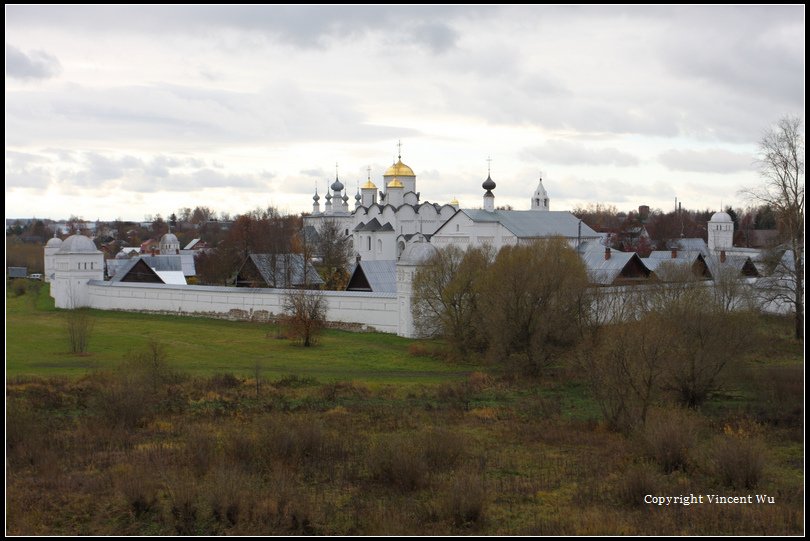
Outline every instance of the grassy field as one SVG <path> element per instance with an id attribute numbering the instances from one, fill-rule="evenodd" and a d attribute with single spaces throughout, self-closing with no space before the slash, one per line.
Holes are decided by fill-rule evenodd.
<path id="1" fill-rule="evenodd" d="M 538 379 L 524 379 L 498 366 L 453 364 L 425 353 L 438 350 L 442 344 L 407 340 L 383 334 L 328 331 L 317 348 L 302 348 L 276 338 L 268 326 L 203 319 L 94 311 L 96 325 L 87 357 L 68 354 L 61 313 L 41 294 L 7 298 L 6 530 L 7 534 L 196 535 L 307 534 L 334 535 L 410 534 L 555 535 L 794 535 L 804 533 L 803 345 L 792 340 L 790 320 L 762 317 L 752 331 L 757 337 L 723 392 L 697 412 L 659 404 L 644 427 L 625 435 L 608 430 L 582 376 L 565 358 Z M 663 506 L 644 504 L 645 495 L 672 496 L 687 494 L 736 496 L 768 494 L 774 504 Z M 166 365 L 150 367 L 129 361 L 152 337 L 167 345 Z M 252 369 L 257 358 L 263 362 L 258 382 Z"/>
<path id="2" fill-rule="evenodd" d="M 105 311 L 93 311 L 94 326 L 88 355 L 78 356 L 69 353 L 64 312 L 54 309 L 45 285 L 34 303 L 29 295 L 7 298 L 6 313 L 6 373 L 10 376 L 30 375 L 47 376 L 79 376 L 96 369 L 110 369 L 121 363 L 131 351 L 141 348 L 150 340 L 157 340 L 165 346 L 171 362 L 190 375 L 207 376 L 222 372 L 244 375 L 252 374 L 257 361 L 265 378 L 272 378 L 292 374 L 316 378 L 321 382 L 358 379 L 368 383 L 435 383 L 463 377 L 476 367 L 451 365 L 431 357 L 409 354 L 409 346 L 414 342 L 390 334 L 366 333 L 359 341 L 357 333 L 338 330 L 326 330 L 317 348 L 303 348 L 277 337 L 277 328 L 272 325 L 201 318 Z"/>

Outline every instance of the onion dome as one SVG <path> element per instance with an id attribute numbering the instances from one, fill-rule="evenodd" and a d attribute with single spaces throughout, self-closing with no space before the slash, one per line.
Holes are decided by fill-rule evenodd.
<path id="1" fill-rule="evenodd" d="M 361 201 L 362 197 L 359 191 L 358 189 L 358 191 L 354 197 L 355 201 Z"/>
<path id="2" fill-rule="evenodd" d="M 404 188 L 403 184 L 398 178 L 394 178 L 387 184 L 387 188 Z"/>
<path id="3" fill-rule="evenodd" d="M 331 188 L 334 191 L 341 191 L 344 189 L 344 185 L 340 182 L 336 174 L 336 178 L 334 183 L 332 183 Z"/>
<path id="4" fill-rule="evenodd" d="M 496 183 L 492 180 L 490 175 L 488 173 L 488 176 L 486 180 L 482 183 L 482 188 L 483 188 L 488 192 L 496 188 Z"/>
<path id="5" fill-rule="evenodd" d="M 403 163 L 400 158 L 396 163 L 391 166 L 385 171 L 384 176 L 407 177 L 415 177 L 413 170 L 408 166 Z"/>
<path id="6" fill-rule="evenodd" d="M 450 205 L 458 207 L 460 204 L 457 198 L 455 198 L 451 200 Z"/>
<path id="7" fill-rule="evenodd" d="M 344 196 L 343 194 L 342 199 L 344 203 L 348 201 L 349 199 L 348 195 L 344 192 Z"/>
<path id="8" fill-rule="evenodd" d="M 320 197 L 316 189 L 315 195 L 313 197 L 313 201 L 318 202 L 320 199 Z"/>
<path id="9" fill-rule="evenodd" d="M 331 201 L 333 197 L 332 196 L 327 190 L 327 192 L 325 196 L 325 198 L 327 201 Z"/>
<path id="10" fill-rule="evenodd" d="M 360 188 L 365 189 L 371 189 L 375 190 L 378 188 L 377 187 L 370 179 Z"/>

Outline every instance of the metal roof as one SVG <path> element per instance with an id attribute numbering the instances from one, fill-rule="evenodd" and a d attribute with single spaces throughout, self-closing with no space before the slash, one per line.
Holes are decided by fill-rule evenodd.
<path id="1" fill-rule="evenodd" d="M 26 278 L 28 273 L 27 272 L 27 267 L 8 267 L 8 274 L 9 278 Z"/>
<path id="2" fill-rule="evenodd" d="M 461 209 L 473 222 L 482 223 L 499 223 L 519 238 L 543 238 L 557 236 L 572 238 L 598 238 L 602 236 L 568 211 L 545 211 L 529 210 L 525 211 L 503 210 L 488 211 L 480 209 Z"/>
<path id="3" fill-rule="evenodd" d="M 199 243 L 201 240 L 200 238 L 196 238 L 191 241 L 185 246 L 184 250 L 189 250 L 193 249 L 195 245 Z"/>
<path id="4" fill-rule="evenodd" d="M 181 271 L 167 271 L 155 270 L 156 274 L 160 277 L 164 284 L 187 284 L 185 277 Z"/>
<path id="5" fill-rule="evenodd" d="M 281 288 L 290 286 L 311 285 L 321 285 L 325 283 L 320 276 L 310 264 L 306 263 L 306 274 L 304 270 L 304 257 L 300 254 L 250 254 L 249 259 L 256 268 L 268 286 Z M 287 266 L 289 261 L 289 271 Z"/>
<path id="6" fill-rule="evenodd" d="M 712 276 L 716 277 L 720 276 L 719 272 L 724 269 L 732 269 L 741 275 L 744 274 L 747 276 L 759 276 L 759 273 L 750 257 L 745 255 L 737 254 L 731 254 L 727 253 L 725 256 L 725 261 L 721 262 L 721 258 L 716 254 L 712 254 L 704 258 Z"/>
<path id="7" fill-rule="evenodd" d="M 353 282 L 360 281 L 360 274 L 364 277 L 372 292 L 396 293 L 396 260 L 377 260 L 361 261 L 353 270 L 347 286 L 347 290 L 358 291 L 363 291 L 363 289 L 352 287 Z"/>
<path id="8" fill-rule="evenodd" d="M 605 259 L 605 251 L 603 246 L 603 250 L 588 250 L 580 254 L 586 267 L 589 278 L 591 283 L 603 285 L 612 285 L 624 269 L 634 258 L 638 259 L 642 267 L 646 267 L 635 252 L 623 252 L 611 250 L 609 259 Z"/>

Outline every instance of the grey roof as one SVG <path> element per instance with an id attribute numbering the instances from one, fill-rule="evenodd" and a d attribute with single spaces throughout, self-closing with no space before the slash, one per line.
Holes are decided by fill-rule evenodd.
<path id="1" fill-rule="evenodd" d="M 143 259 L 148 266 L 156 271 L 182 271 L 184 276 L 196 276 L 196 271 L 193 254 L 183 254 L 179 255 L 174 255 L 142 256 L 129 259 L 106 259 L 108 272 L 111 277 L 118 276 L 121 271 L 127 272 L 132 266 L 127 266 L 128 263 Z"/>
<path id="2" fill-rule="evenodd" d="M 98 251 L 92 240 L 85 236 L 81 235 L 72 235 L 63 241 L 59 248 L 57 253 L 63 254 L 66 253 L 97 253 Z"/>
<path id="3" fill-rule="evenodd" d="M 677 251 L 676 255 L 673 259 L 671 251 L 652 251 L 648 257 L 641 260 L 648 269 L 654 272 L 662 265 L 672 264 L 677 266 L 684 265 L 692 265 L 697 261 L 702 259 L 705 263 L 705 258 L 701 252 L 697 251 Z"/>
<path id="4" fill-rule="evenodd" d="M 196 238 L 191 241 L 185 246 L 184 250 L 189 250 L 193 249 L 195 245 L 199 243 L 201 240 L 200 238 Z"/>
<path id="5" fill-rule="evenodd" d="M 9 278 L 26 278 L 28 274 L 27 267 L 8 267 L 8 274 Z"/>
<path id="6" fill-rule="evenodd" d="M 364 276 L 369 285 L 372 292 L 396 293 L 396 260 L 385 260 L 361 261 L 355 267 L 352 272 L 347 288 L 351 285 L 357 274 L 360 273 Z"/>
<path id="7" fill-rule="evenodd" d="M 321 285 L 325 283 L 315 269 L 308 262 L 304 273 L 304 257 L 300 254 L 250 254 L 249 259 L 255 266 L 265 281 L 269 286 L 282 288 L 292 286 L 298 286 L 306 284 L 313 285 Z M 290 266 L 288 272 L 287 267 L 288 260 Z"/>
<path id="8" fill-rule="evenodd" d="M 713 277 L 718 277 L 720 271 L 727 268 L 734 269 L 739 275 L 746 271 L 752 276 L 758 276 L 759 274 L 753 262 L 749 256 L 738 254 L 731 254 L 727 253 L 725 257 L 725 261 L 721 262 L 721 258 L 717 254 L 712 254 L 704 258 Z"/>
<path id="9" fill-rule="evenodd" d="M 117 267 L 115 274 L 111 279 L 111 282 L 121 282 L 142 258 L 133 258 L 128 260 L 119 260 L 122 264 Z M 151 272 L 155 274 L 159 280 L 163 281 L 154 269 L 153 269 L 147 264 Z M 149 271 L 144 271 L 148 274 L 149 274 Z"/>
<path id="10" fill-rule="evenodd" d="M 674 248 L 689 252 L 698 252 L 705 256 L 709 255 L 709 250 L 706 242 L 701 238 L 681 238 L 679 239 L 674 239 L 668 242 L 667 245 L 670 249 Z"/>
<path id="11" fill-rule="evenodd" d="M 438 253 L 438 249 L 433 245 L 427 242 L 419 241 L 408 243 L 400 256 L 399 261 L 402 264 L 418 265 L 423 263 Z"/>
<path id="12" fill-rule="evenodd" d="M 486 223 L 496 222 L 502 225 L 519 238 L 542 238 L 556 236 L 571 238 L 577 238 L 580 220 L 568 211 L 544 211 L 530 210 L 526 211 L 502 210 L 488 211 L 480 209 L 462 209 L 461 212 L 465 213 L 473 222 Z M 601 236 L 582 221 L 579 235 L 583 238 L 596 238 Z"/>
<path id="13" fill-rule="evenodd" d="M 595 284 L 605 285 L 609 285 L 613 284 L 627 264 L 634 258 L 639 258 L 635 252 L 623 252 L 611 250 L 610 259 L 605 259 L 605 251 L 603 246 L 601 251 L 593 249 L 584 252 L 580 254 L 586 267 L 590 281 Z"/>

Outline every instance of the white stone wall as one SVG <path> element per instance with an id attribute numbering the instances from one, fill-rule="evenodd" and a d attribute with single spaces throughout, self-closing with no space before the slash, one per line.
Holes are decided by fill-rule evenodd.
<path id="1" fill-rule="evenodd" d="M 113 283 L 96 280 L 88 283 L 89 305 L 94 308 L 108 310 L 170 312 L 188 315 L 210 315 L 240 319 L 265 318 L 268 314 L 281 315 L 285 290 L 264 288 L 245 288 L 129 283 Z M 334 291 L 323 291 L 327 304 L 327 321 L 357 324 L 388 333 L 397 333 L 399 329 L 399 308 L 396 294 Z"/>

